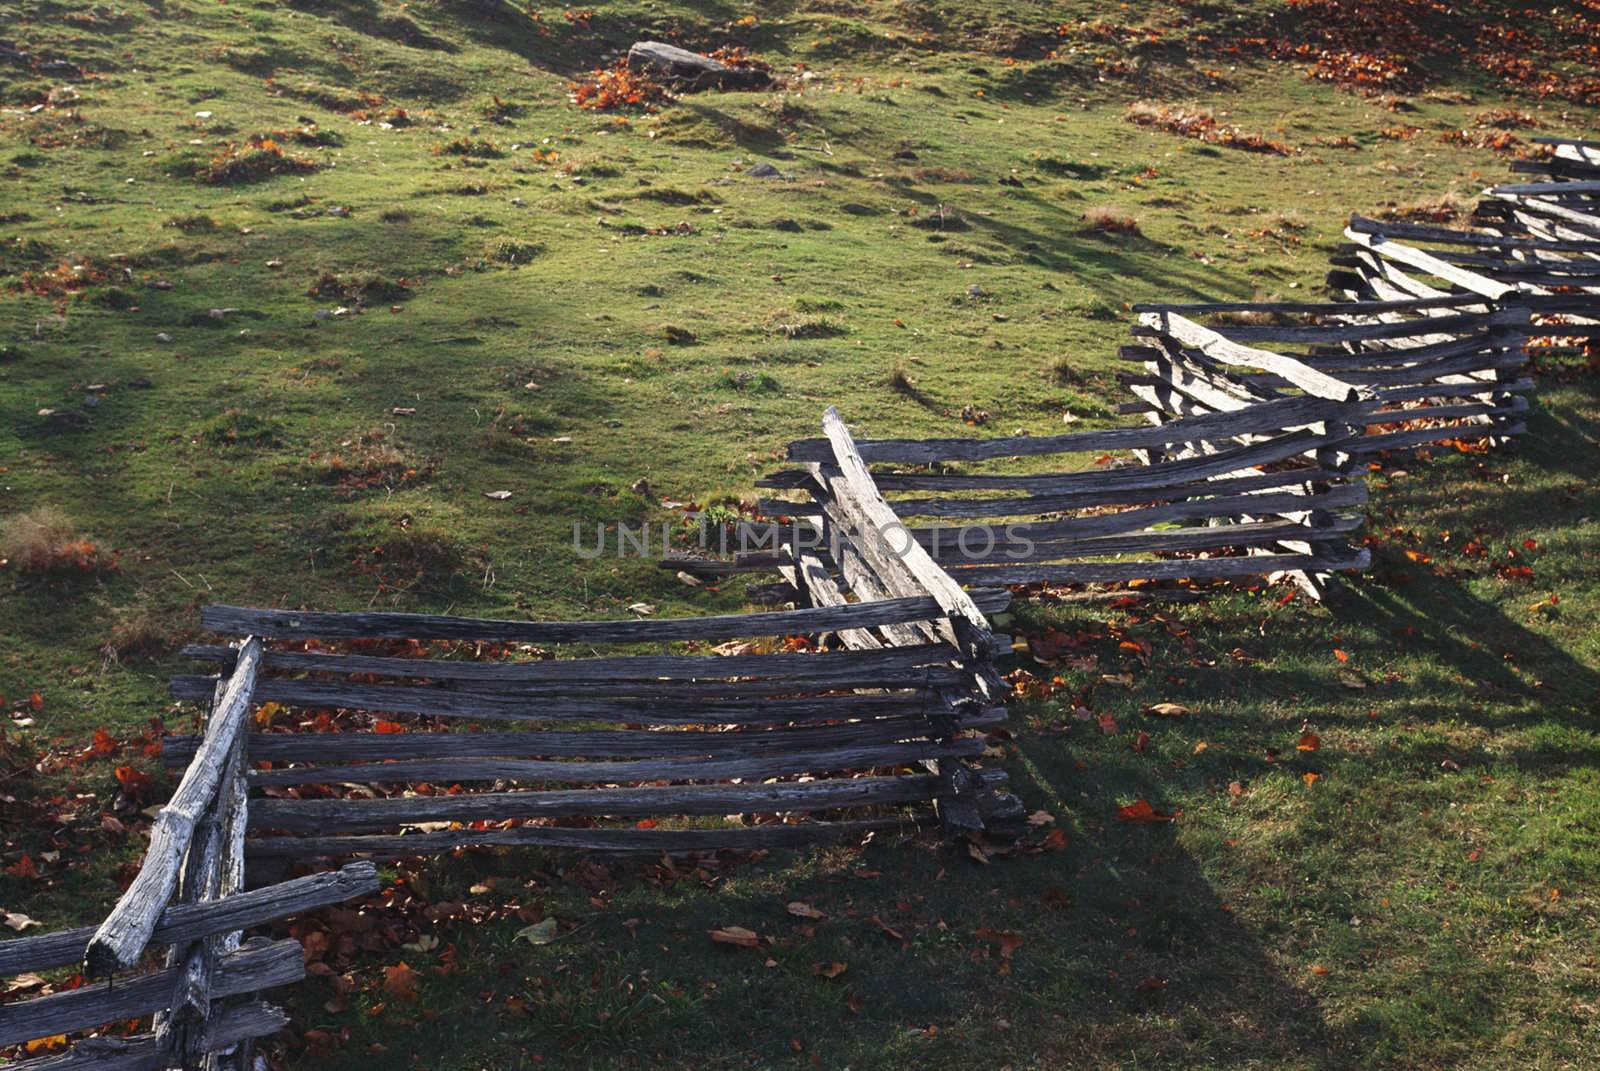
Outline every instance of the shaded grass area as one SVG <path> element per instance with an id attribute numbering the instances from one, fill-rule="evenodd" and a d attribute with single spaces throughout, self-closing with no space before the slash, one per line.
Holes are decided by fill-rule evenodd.
<path id="1" fill-rule="evenodd" d="M 188 4 L 111 11 L 22 2 L 8 35 L 98 73 L 71 86 L 22 66 L 1 71 L 0 516 L 56 506 L 117 568 L 51 577 L 0 568 L 0 696 L 33 725 L 4 731 L 23 757 L 194 716 L 164 699 L 173 656 L 208 601 L 546 617 L 616 616 L 643 600 L 664 615 L 738 610 L 744 591 L 688 589 L 647 561 L 577 558 L 571 526 L 676 519 L 662 499 L 703 504 L 741 495 L 834 403 L 864 436 L 1044 433 L 1111 424 L 1129 301 L 1310 296 L 1345 215 L 1459 199 L 1505 171 L 1505 158 L 1440 139 L 1508 102 L 1553 132 L 1582 132 L 1590 110 L 1506 97 L 1472 72 L 1441 71 L 1452 94 L 1414 95 L 1405 114 L 1251 58 L 1095 45 L 1065 60 L 1005 63 L 1061 44 L 1056 22 L 1101 14 L 1089 6 L 745 5 L 599 5 L 589 21 L 466 3 Z M 522 923 L 437 924 L 440 946 L 355 960 L 359 997 L 332 1013 L 323 980 L 298 989 L 292 1065 L 414 1060 L 424 1066 L 884 1066 L 1578 1067 L 1593 1044 L 1594 706 L 1596 392 L 1580 372 L 1546 380 L 1520 454 L 1440 457 L 1374 474 L 1375 570 L 1324 609 L 1248 592 L 1150 617 L 1028 608 L 1009 629 L 1079 632 L 1096 671 L 1017 664 L 1064 681 L 1051 700 L 1023 704 L 999 761 L 1068 835 L 1065 851 L 989 862 L 915 843 L 766 861 L 662 884 L 647 866 L 600 872 L 560 856 L 474 854 L 428 868 L 429 899 L 448 902 L 493 873 L 564 927 L 548 947 L 513 940 Z M 0 874 L 0 903 L 52 926 L 98 918 L 138 845 L 98 829 L 127 752 L 27 782 L 55 823 L 5 829 L 4 865 L 30 852 L 43 877 Z M 655 115 L 599 116 L 569 107 L 566 80 L 637 36 L 673 37 L 701 47 L 739 42 L 815 75 L 780 93 L 692 97 Z M 1211 107 L 1219 120 L 1299 150 L 1274 158 L 1206 145 L 1125 121 L 1134 99 Z M 201 182 L 215 158 L 244 156 L 261 136 L 313 168 Z M 1183 34 L 1252 30 L 1277 4 L 1183 13 L 1161 5 L 1128 20 L 1192 19 Z M 382 971 L 402 958 L 426 974 L 418 1006 L 381 995 Z M 1118 824 L 1114 807 L 1141 798 L 1184 817 L 1167 827 Z M 776 940 L 756 951 L 711 944 L 705 930 L 744 925 Z M 1504 580 L 1492 565 L 1531 538 L 1532 580 Z M 829 915 L 805 938 L 784 904 L 804 896 Z M 86 854 L 43 859 L 58 828 Z M 1160 700 L 1192 709 L 1176 721 L 1139 713 Z M 1009 962 L 984 928 L 1022 939 Z M 459 973 L 429 973 L 454 943 Z"/>

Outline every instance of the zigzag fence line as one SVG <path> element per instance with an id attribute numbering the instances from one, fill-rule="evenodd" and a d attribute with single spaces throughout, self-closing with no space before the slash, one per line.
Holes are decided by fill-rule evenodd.
<path id="1" fill-rule="evenodd" d="M 1471 438 L 1499 444 L 1522 432 L 1532 383 L 1526 358 L 1529 333 L 1575 346 L 1600 336 L 1600 143 L 1565 141 L 1515 169 L 1542 179 L 1490 189 L 1467 231 L 1353 219 L 1328 281 L 1345 302 L 1143 305 L 1126 358 L 1141 368 L 1123 377 L 1150 425 L 1053 437 L 855 441 L 835 409 L 823 416 L 824 437 L 790 444 L 791 467 L 762 482 L 792 495 L 763 504 L 796 524 L 774 548 L 728 561 L 672 566 L 781 574 L 796 610 L 673 620 L 524 623 L 419 615 L 206 608 L 202 626 L 239 642 L 186 649 L 217 672 L 174 679 L 173 695 L 208 703 L 202 734 L 168 738 L 167 762 L 184 770 L 137 877 L 99 927 L 0 942 L 0 977 L 83 962 L 89 977 L 142 972 L 0 1007 L 0 1047 L 155 1013 L 148 1033 L 80 1040 L 69 1052 L 13 1065 L 27 1071 L 250 1067 L 249 1045 L 287 1021 L 257 994 L 304 976 L 298 943 L 244 939 L 243 930 L 377 890 L 371 861 L 247 890 L 245 873 L 314 858 L 412 856 L 475 846 L 535 846 L 659 854 L 786 846 L 940 824 L 953 834 L 1017 832 L 1025 811 L 1001 772 L 981 766 L 982 733 L 1004 719 L 1004 687 L 993 661 L 1009 645 L 987 622 L 1013 598 L 1006 586 L 1288 574 L 1317 594 L 1330 574 L 1368 564 L 1354 540 L 1365 498 L 1361 462 L 1377 453 Z M 500 731 L 251 733 L 248 716 L 262 702 L 495 724 Z M 299 787 L 349 779 L 413 790 L 421 783 L 490 784 L 488 793 L 405 792 L 369 799 L 282 798 Z M 509 646 L 607 645 L 619 653 L 585 658 L 454 659 L 449 645 L 466 640 Z M 773 645 L 725 654 L 663 653 L 667 644 L 769 638 Z M 1096 457 L 1091 467 L 1062 467 L 1072 454 Z M 657 817 L 687 819 L 687 825 L 656 829 Z"/>

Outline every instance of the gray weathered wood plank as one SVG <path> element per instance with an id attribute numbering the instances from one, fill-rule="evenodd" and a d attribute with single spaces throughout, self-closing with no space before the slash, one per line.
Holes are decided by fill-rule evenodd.
<path id="1" fill-rule="evenodd" d="M 814 821 L 716 829 L 655 829 L 577 828 L 524 826 L 507 829 L 458 829 L 402 835 L 365 835 L 298 837 L 266 837 L 251 841 L 252 856 L 263 858 L 304 858 L 361 854 L 379 858 L 399 858 L 440 853 L 466 847 L 551 848 L 660 856 L 797 847 L 852 839 L 872 834 L 916 831 L 923 823 L 907 817 L 827 822 Z"/>
<path id="2" fill-rule="evenodd" d="M 206 728 L 204 745 L 189 766 L 169 802 L 162 808 L 152 826 L 150 843 L 139 873 L 89 942 L 85 958 L 86 973 L 92 977 L 133 966 L 144 952 L 156 924 L 177 886 L 180 867 L 198 821 L 215 799 L 223 772 L 249 713 L 262 648 L 258 638 L 245 640 L 234 670 L 219 701 L 212 710 Z"/>
<path id="3" fill-rule="evenodd" d="M 512 819 L 610 816 L 715 815 L 792 812 L 905 803 L 934 799 L 940 789 L 935 779 L 923 776 L 869 777 L 796 783 L 588 789 L 489 793 L 379 799 L 263 799 L 251 807 L 250 828 L 302 833 L 329 833 L 381 829 L 434 821 L 495 823 Z"/>
<path id="4" fill-rule="evenodd" d="M 814 633 L 931 619 L 944 613 L 937 601 L 927 596 L 869 603 L 773 612 L 672 619 L 554 622 L 475 619 L 406 613 L 332 613 L 210 605 L 202 608 L 201 627 L 219 634 L 326 639 L 383 637 L 417 639 L 489 640 L 538 644 L 591 643 L 640 643 L 699 640 L 708 641 Z M 1010 594 L 1002 590 L 972 593 L 975 602 L 997 611 L 1009 602 Z"/>
<path id="5" fill-rule="evenodd" d="M 209 935 L 247 928 L 377 892 L 380 886 L 375 869 L 368 863 L 353 863 L 339 870 L 291 879 L 279 884 L 237 893 L 226 899 L 202 903 L 172 904 L 162 913 L 152 933 L 151 943 L 161 945 L 184 944 Z M 0 942 L 0 977 L 80 963 L 96 927 L 86 927 Z"/>
<path id="6" fill-rule="evenodd" d="M 141 1017 L 167 1005 L 179 968 L 166 968 L 134 977 L 99 983 L 21 1002 L 0 1005 L 0 1047 L 70 1032 L 116 1020 Z M 246 948 L 222 958 L 210 989 L 214 997 L 226 997 L 296 982 L 305 976 L 301 944 L 290 939 L 256 947 Z"/>

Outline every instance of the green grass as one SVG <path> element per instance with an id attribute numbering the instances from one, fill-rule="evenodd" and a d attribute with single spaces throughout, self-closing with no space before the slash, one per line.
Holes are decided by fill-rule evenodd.
<path id="1" fill-rule="evenodd" d="M 557 618 L 615 616 L 641 600 L 670 615 L 743 609 L 740 586 L 689 589 L 647 561 L 578 558 L 572 525 L 677 518 L 659 500 L 705 503 L 744 493 L 834 403 L 864 435 L 1036 434 L 1111 425 L 1128 302 L 1314 295 L 1346 214 L 1472 192 L 1507 169 L 1505 158 L 1439 141 L 1485 108 L 1513 104 L 1561 133 L 1591 129 L 1593 110 L 1508 97 L 1469 71 L 1440 72 L 1470 103 L 1416 95 L 1404 116 L 1279 64 L 1145 51 L 1134 74 L 1098 80 L 1090 59 L 1006 65 L 1004 41 L 1100 10 L 1091 4 L 971 4 L 943 18 L 920 4 L 608 4 L 585 21 L 466 3 L 167 3 L 116 8 L 21 2 L 7 35 L 99 72 L 60 103 L 25 111 L 58 83 L 15 66 L 0 70 L 0 517 L 54 505 L 117 563 L 97 576 L 39 578 L 0 568 L 0 695 L 34 724 L 4 731 L 22 766 L 0 788 L 23 807 L 0 825 L 5 866 L 29 851 L 45 877 L 0 876 L 0 903 L 52 927 L 99 918 L 137 844 L 102 829 L 120 756 L 28 774 L 27 761 L 194 716 L 164 698 L 175 651 L 208 601 Z M 1067 849 L 988 863 L 919 842 L 765 860 L 695 875 L 521 852 L 437 862 L 406 887 L 438 908 L 465 899 L 473 921 L 395 907 L 374 950 L 329 957 L 355 990 L 338 1012 L 324 979 L 295 989 L 290 1066 L 385 1065 L 672 1067 L 1585 1067 L 1595 1043 L 1596 709 L 1597 391 L 1577 370 L 1543 379 L 1524 447 L 1502 456 L 1443 455 L 1374 477 L 1375 569 L 1321 609 L 1250 592 L 1171 610 L 1171 625 L 1142 613 L 1020 609 L 1010 631 L 1080 630 L 1097 670 L 1068 670 L 1054 699 L 1020 705 L 1003 760 L 1028 804 L 1054 813 Z M 746 43 L 781 70 L 802 62 L 815 76 L 791 92 L 690 97 L 653 115 L 601 116 L 569 106 L 567 81 L 615 47 L 676 28 L 692 44 Z M 1230 123 L 1304 150 L 1282 158 L 1201 145 L 1124 121 L 1132 100 L 1208 104 Z M 1494 557 L 1532 538 L 1533 580 L 1504 579 L 1462 549 L 1476 536 Z M 518 943 L 506 903 L 563 921 L 555 944 Z M 402 960 L 424 972 L 418 1005 L 381 995 L 382 970 Z M 1122 825 L 1112 812 L 1138 796 L 1184 816 L 1168 827 Z M 775 938 L 759 952 L 711 943 L 705 931 L 732 924 Z M 1194 16 L 1189 35 L 1273 9 L 1265 2 Z M 805 896 L 829 915 L 806 937 L 783 905 Z M 1138 234 L 1103 233 L 1084 222 L 1098 208 L 1137 219 Z M 985 927 L 1021 937 L 1008 971 Z M 39 409 L 82 410 L 85 428 L 48 423 Z M 1116 734 L 1071 715 L 1076 703 L 1117 720 Z M 1181 720 L 1140 714 L 1158 700 L 1192 708 Z M 252 160 L 210 183 L 222 153 Z M 1401 122 L 1425 131 L 1406 141 L 1378 137 Z M 249 146 L 268 134 L 293 166 Z M 430 973 L 451 944 L 459 971 Z M 749 177 L 763 159 L 789 178 Z M 1148 640 L 1149 665 L 1119 642 Z"/>

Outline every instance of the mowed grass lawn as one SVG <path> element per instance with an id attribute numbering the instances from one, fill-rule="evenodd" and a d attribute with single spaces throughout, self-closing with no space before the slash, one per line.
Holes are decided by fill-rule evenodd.
<path id="1" fill-rule="evenodd" d="M 155 716 L 181 731 L 195 715 L 165 696 L 206 601 L 547 618 L 730 612 L 750 605 L 740 585 L 691 589 L 648 561 L 578 558 L 573 525 L 678 521 L 681 506 L 735 501 L 836 403 L 859 435 L 1041 434 L 1117 424 L 1117 359 L 1133 301 L 1315 296 L 1346 215 L 1469 201 L 1509 158 L 1443 139 L 1508 106 L 1548 133 L 1593 133 L 1593 109 L 1508 95 L 1470 70 L 1446 72 L 1399 110 L 1220 44 L 1280 5 L 1143 6 L 1116 16 L 1187 42 L 1187 52 L 1084 31 L 1058 62 L 1015 61 L 1009 41 L 1105 14 L 1091 4 L 972 4 L 942 16 L 917 4 L 597 4 L 592 12 L 454 3 L 137 3 L 120 6 L 14 2 L 5 32 L 36 54 L 94 72 L 74 81 L 21 62 L 0 67 L 0 519 L 53 510 L 100 567 L 44 577 L 12 561 L 1 569 L 0 905 L 53 928 L 100 918 L 141 847 L 135 818 L 171 781 L 119 802 L 115 767 L 158 768 L 132 741 Z M 688 867 L 479 852 L 394 871 L 374 925 L 319 915 L 330 970 L 285 994 L 296 1025 L 274 1054 L 287 1066 L 1580 1068 L 1595 1065 L 1600 650 L 1595 632 L 1600 392 L 1575 360 L 1544 369 L 1525 441 L 1513 452 L 1394 460 L 1371 475 L 1374 567 L 1319 608 L 1269 587 L 1160 611 L 1021 606 L 1005 627 L 1020 637 L 1057 629 L 1071 640 L 1059 665 L 1016 657 L 1052 694 L 1021 700 L 993 755 L 1062 837 L 986 858 L 919 840 Z M 655 113 L 595 114 L 570 104 L 568 81 L 633 39 L 675 35 L 699 47 L 743 43 L 791 81 L 780 92 L 690 96 Z M 1207 145 L 1127 122 L 1131 101 L 1210 106 L 1221 120 L 1299 150 L 1288 157 Z M 1115 822 L 1116 807 L 1142 797 L 1177 820 L 1157 826 Z M 753 951 L 709 940 L 724 925 L 763 935 Z M 559 936 L 540 945 L 516 934 L 552 916 Z M 1135 219 L 1135 233 L 1099 230 L 1085 215 Z M 100 729 L 122 746 L 76 761 Z"/>

